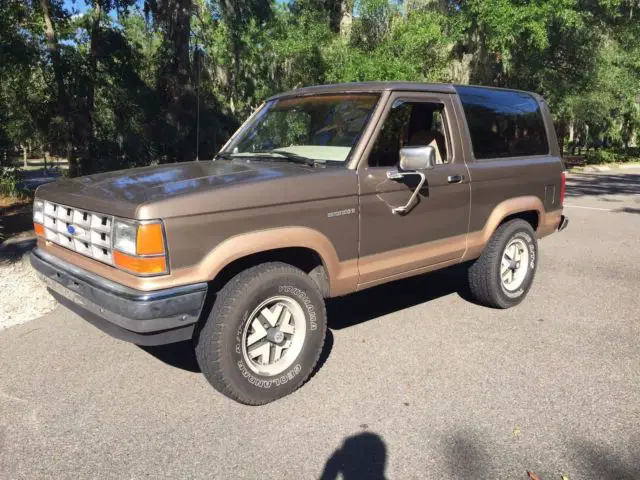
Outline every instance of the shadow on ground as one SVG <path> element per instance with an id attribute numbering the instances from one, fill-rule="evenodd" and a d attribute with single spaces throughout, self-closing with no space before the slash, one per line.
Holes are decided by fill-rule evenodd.
<path id="1" fill-rule="evenodd" d="M 460 265 L 428 274 L 401 280 L 336 299 L 327 299 L 328 327 L 324 348 L 313 374 L 320 370 L 330 355 L 334 341 L 331 330 L 338 330 L 380 317 L 384 315 L 420 304 L 457 292 L 462 297 L 471 302 L 466 283 L 466 265 Z M 140 348 L 168 365 L 191 372 L 200 372 L 191 340 L 172 344 L 152 347 L 146 346 Z"/>
<path id="2" fill-rule="evenodd" d="M 6 246 L 5 244 L 8 239 L 17 240 L 21 239 L 15 238 L 24 235 L 30 235 L 33 229 L 32 210 L 32 205 L 30 201 L 26 200 L 21 200 L 6 206 L 0 207 L 0 251 Z"/>
<path id="3" fill-rule="evenodd" d="M 600 445 L 590 442 L 579 442 L 573 441 L 571 445 L 571 461 L 566 462 L 567 471 L 552 471 L 543 469 L 534 471 L 532 476 L 527 475 L 532 465 L 513 465 L 522 469 L 522 475 L 514 478 L 538 478 L 543 479 L 562 478 L 572 470 L 569 479 L 580 473 L 579 478 L 592 478 L 602 480 L 631 480 L 640 478 L 640 454 L 638 450 L 632 452 L 633 458 L 623 458 L 612 451 L 605 445 Z M 449 473 L 451 478 L 468 478 L 479 479 L 496 478 L 494 470 L 501 462 L 499 452 L 494 451 L 498 445 L 485 443 L 483 434 L 468 430 L 457 432 L 443 441 L 444 453 Z M 638 444 L 631 440 L 630 444 Z"/>
<path id="4" fill-rule="evenodd" d="M 0 265 L 14 263 L 20 260 L 23 256 L 34 248 L 36 244 L 36 239 L 31 237 L 23 239 L 14 239 L 9 243 L 0 245 Z"/>
<path id="5" fill-rule="evenodd" d="M 486 479 L 491 478 L 490 472 L 491 466 L 491 459 L 484 444 L 480 441 L 480 437 L 469 432 L 456 432 L 453 436 L 444 440 L 444 451 L 448 469 L 451 478 L 461 478 Z"/>
<path id="6" fill-rule="evenodd" d="M 327 305 L 329 327 L 336 330 L 342 329 L 420 304 L 457 292 L 464 299 L 472 302 L 466 281 L 466 265 L 459 265 L 427 274 L 400 280 L 352 294 L 347 296 L 328 300 Z"/>
<path id="7" fill-rule="evenodd" d="M 625 213 L 640 214 L 640 208 L 623 207 L 623 208 L 618 209 L 614 210 L 614 212 L 619 213 Z"/>
<path id="8" fill-rule="evenodd" d="M 567 188 L 566 193 L 567 197 L 578 197 L 591 195 L 596 196 L 623 194 L 640 194 L 640 174 L 621 173 L 617 174 L 572 174 L 567 180 Z"/>
<path id="9" fill-rule="evenodd" d="M 143 350 L 164 363 L 173 367 L 187 371 L 197 373 L 202 373 L 198 364 L 192 341 L 184 341 L 167 345 L 153 346 L 138 346 Z M 324 347 L 315 368 L 309 378 L 312 378 L 322 367 L 328 359 L 333 347 L 333 335 L 329 329 L 326 336 Z"/>
<path id="10" fill-rule="evenodd" d="M 607 447 L 603 445 L 598 445 L 589 442 L 575 443 L 574 448 L 582 465 L 584 465 L 590 474 L 589 478 L 596 478 L 602 480 L 635 480 L 640 479 L 640 452 L 637 441 L 635 442 L 630 442 L 630 446 L 635 444 L 634 458 L 630 460 L 622 458 Z M 640 440 L 640 437 L 636 436 L 635 440 Z"/>
<path id="11" fill-rule="evenodd" d="M 640 452 L 631 452 L 632 458 L 624 458 L 610 450 L 608 446 L 587 442 L 573 441 L 571 445 L 571 460 L 567 462 L 566 471 L 553 471 L 549 469 L 537 470 L 528 475 L 532 465 L 511 465 L 510 467 L 521 469 L 521 475 L 512 478 L 561 478 L 573 470 L 569 477 L 581 474 L 581 478 L 592 478 L 602 480 L 632 480 L 640 478 Z M 384 479 L 388 456 L 388 447 L 380 435 L 370 432 L 364 432 L 346 438 L 340 447 L 333 452 L 325 464 L 319 480 L 354 479 Z M 443 439 L 442 443 L 445 465 L 450 478 L 471 479 L 483 479 L 496 478 L 495 468 L 501 465 L 500 445 L 486 442 L 483 432 L 471 430 L 460 430 Z M 637 436 L 629 443 L 636 445 Z"/>
<path id="12" fill-rule="evenodd" d="M 381 480 L 385 478 L 385 473 L 387 454 L 387 448 L 381 437 L 374 433 L 364 432 L 353 436 L 347 437 L 339 448 L 335 450 L 325 464 L 320 480 L 336 480 L 340 478 L 346 480 Z"/>

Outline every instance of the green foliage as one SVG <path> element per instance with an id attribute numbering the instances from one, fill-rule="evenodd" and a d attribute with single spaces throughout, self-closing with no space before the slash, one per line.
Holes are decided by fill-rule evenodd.
<path id="1" fill-rule="evenodd" d="M 299 0 L 280 2 L 272 0 L 145 0 L 141 3 L 131 0 L 79 0 L 71 3 L 53 0 L 0 0 L 0 150 L 15 150 L 25 145 L 62 156 L 79 157 L 82 173 L 171 161 L 211 158 L 243 119 L 273 93 L 312 84 L 377 80 L 472 83 L 519 88 L 541 93 L 548 101 L 562 140 L 571 128 L 584 146 L 598 140 L 620 147 L 633 145 L 640 136 L 640 30 L 638 2 L 609 0 Z M 55 38 L 47 37 L 47 9 Z M 590 153 L 590 157 L 606 157 L 609 153 Z"/>
<path id="2" fill-rule="evenodd" d="M 21 178 L 20 177 L 20 169 L 13 166 L 0 166 L 0 196 L 13 197 L 19 198 L 25 196 L 26 192 L 20 185 Z"/>
<path id="3" fill-rule="evenodd" d="M 585 155 L 585 164 L 603 164 L 636 162 L 640 163 L 640 148 L 620 148 L 616 149 L 589 150 Z"/>

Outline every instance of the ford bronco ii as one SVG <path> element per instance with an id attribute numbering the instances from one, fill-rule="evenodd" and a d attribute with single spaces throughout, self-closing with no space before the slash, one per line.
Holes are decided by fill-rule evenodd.
<path id="1" fill-rule="evenodd" d="M 213 387 L 238 402 L 256 405 L 275 400 L 296 390 L 310 376 L 322 351 L 326 330 L 325 300 L 395 280 L 458 264 L 468 265 L 469 290 L 480 304 L 505 309 L 521 302 L 531 287 L 538 261 L 538 240 L 568 225 L 562 209 L 566 178 L 548 106 L 540 96 L 526 92 L 466 86 L 396 82 L 346 84 L 304 88 L 270 97 L 238 130 L 213 160 L 161 165 L 64 180 L 38 188 L 34 202 L 34 221 L 38 242 L 30 260 L 58 301 L 111 335 L 143 346 L 192 340 L 200 368 Z"/>

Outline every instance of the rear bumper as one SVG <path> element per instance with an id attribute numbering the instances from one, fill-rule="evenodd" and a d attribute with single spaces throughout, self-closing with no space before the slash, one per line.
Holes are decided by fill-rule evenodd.
<path id="1" fill-rule="evenodd" d="M 561 219 L 558 227 L 558 231 L 561 231 L 567 228 L 569 221 L 568 217 L 562 214 Z"/>
<path id="2" fill-rule="evenodd" d="M 190 339 L 203 307 L 207 291 L 207 283 L 201 283 L 150 292 L 135 290 L 113 282 L 72 265 L 36 248 L 31 254 L 30 260 L 32 265 L 56 300 L 108 334 L 120 339 L 141 345 L 158 345 Z"/>

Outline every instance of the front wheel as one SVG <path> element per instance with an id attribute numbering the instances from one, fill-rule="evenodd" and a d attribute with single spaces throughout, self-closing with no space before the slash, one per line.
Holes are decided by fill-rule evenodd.
<path id="1" fill-rule="evenodd" d="M 503 224 L 494 232 L 483 253 L 469 268 L 468 277 L 470 290 L 475 300 L 484 305 L 492 307 L 505 309 L 516 305 L 524 299 L 531 287 L 537 266 L 538 254 L 535 232 L 529 223 L 521 219 L 514 219 Z"/>
<path id="2" fill-rule="evenodd" d="M 316 284 L 309 276 L 300 270 L 287 264 L 274 262 L 264 264 L 245 270 L 229 281 L 218 294 L 209 317 L 196 336 L 196 354 L 199 365 L 207 380 L 221 393 L 241 403 L 252 405 L 264 404 L 292 393 L 310 376 L 317 362 L 323 347 L 326 331 L 326 315 L 323 297 Z"/>

